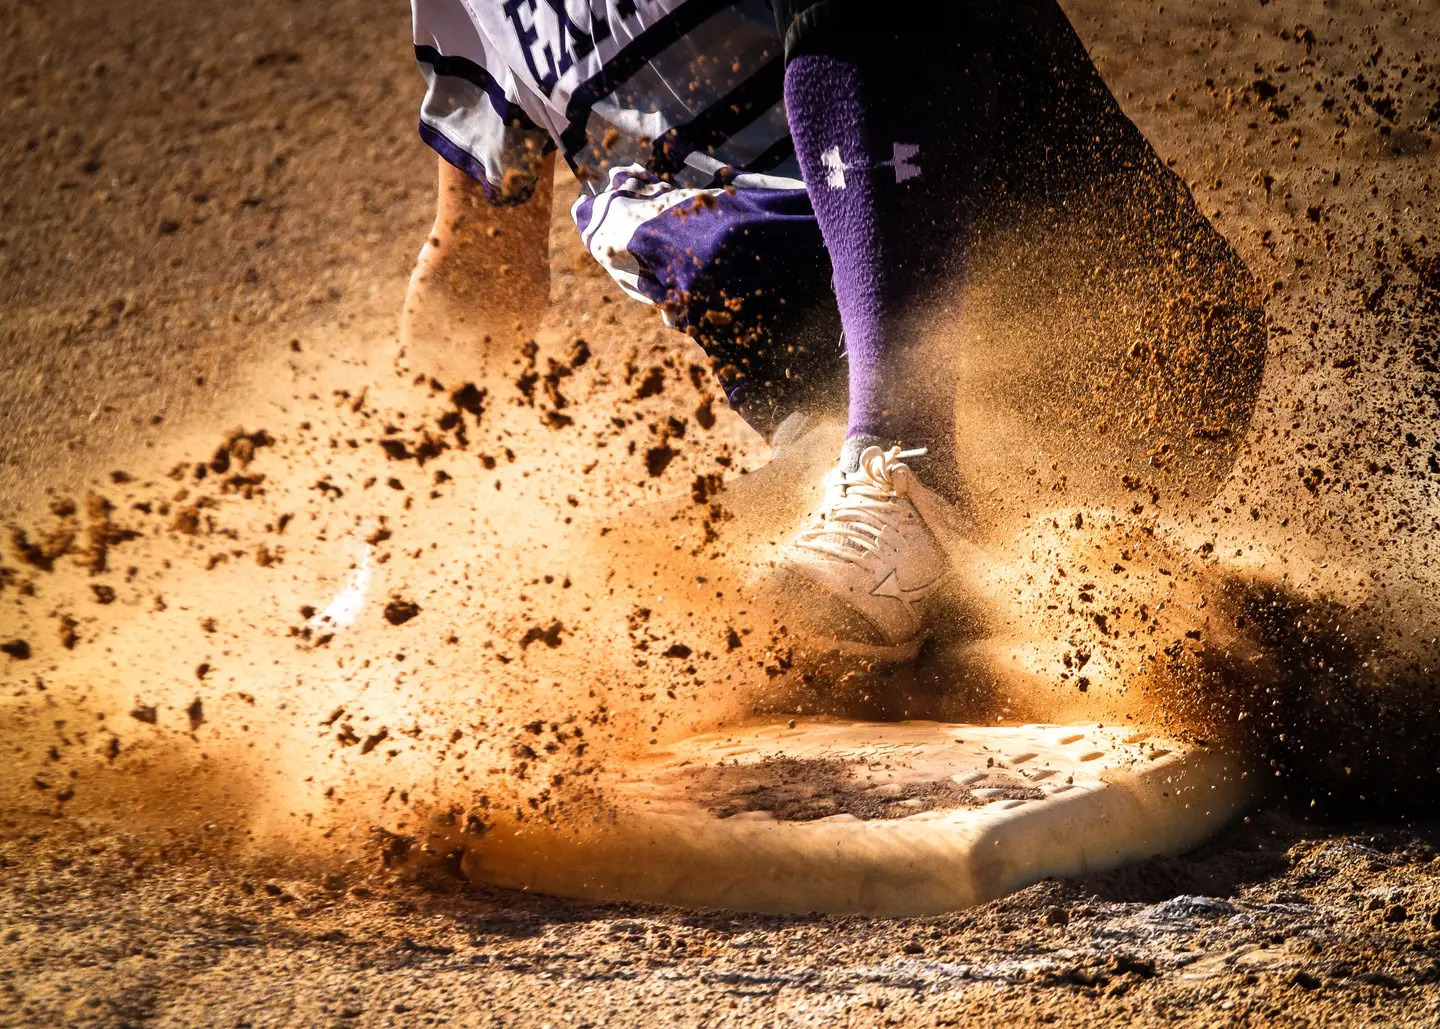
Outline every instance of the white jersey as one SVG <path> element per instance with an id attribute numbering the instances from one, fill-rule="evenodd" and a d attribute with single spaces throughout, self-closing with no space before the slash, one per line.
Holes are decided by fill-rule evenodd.
<path id="1" fill-rule="evenodd" d="M 634 167 L 675 188 L 712 188 L 735 173 L 773 173 L 799 184 L 783 104 L 783 53 L 768 0 L 413 0 L 415 50 L 428 86 L 420 118 L 422 136 L 445 157 L 480 181 L 493 201 L 522 200 L 533 184 L 534 155 L 557 147 L 590 193 L 603 194 L 615 168 Z"/>

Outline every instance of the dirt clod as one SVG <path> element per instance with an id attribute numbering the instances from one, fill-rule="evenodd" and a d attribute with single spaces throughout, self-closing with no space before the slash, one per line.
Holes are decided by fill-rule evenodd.
<path id="1" fill-rule="evenodd" d="M 31 647 L 25 639 L 13 639 L 0 644 L 0 652 L 5 654 L 16 660 L 28 660 L 31 656 Z"/>
<path id="2" fill-rule="evenodd" d="M 383 613 L 386 621 L 397 626 L 405 623 L 418 616 L 421 610 L 418 604 L 411 601 L 396 598 L 388 602 Z"/>

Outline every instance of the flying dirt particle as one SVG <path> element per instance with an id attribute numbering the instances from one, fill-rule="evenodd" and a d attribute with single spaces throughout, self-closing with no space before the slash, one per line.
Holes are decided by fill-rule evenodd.
<path id="1" fill-rule="evenodd" d="M 145 724 L 153 725 L 157 724 L 158 718 L 157 706 L 137 704 L 137 706 L 129 712 L 129 716 L 134 719 Z"/>
<path id="2" fill-rule="evenodd" d="M 336 741 L 342 746 L 348 747 L 356 744 L 360 742 L 360 738 L 354 731 L 353 726 L 349 723 L 342 723 L 339 731 L 336 736 Z"/>
<path id="3" fill-rule="evenodd" d="M 389 733 L 387 727 L 381 727 L 377 732 L 366 737 L 361 746 L 360 752 L 362 755 L 367 754 L 374 750 L 379 744 L 389 737 Z"/>
<path id="4" fill-rule="evenodd" d="M 396 834 L 378 827 L 371 828 L 372 838 L 377 846 L 381 857 L 383 867 L 390 868 L 402 865 L 408 858 L 415 841 L 415 837 Z"/>
<path id="5" fill-rule="evenodd" d="M 698 425 L 703 429 L 708 431 L 713 428 L 716 423 L 716 418 L 713 408 L 713 399 L 708 397 L 701 401 L 694 412 L 694 417 Z"/>
<path id="6" fill-rule="evenodd" d="M 22 639 L 15 639 L 0 645 L 0 651 L 17 660 L 28 660 L 31 656 L 31 648 L 28 642 Z"/>
<path id="7" fill-rule="evenodd" d="M 661 656 L 669 658 L 678 658 L 682 659 L 690 657 L 694 651 L 688 646 L 678 642 L 673 644 L 665 650 Z"/>
<path id="8" fill-rule="evenodd" d="M 72 651 L 78 641 L 78 623 L 76 619 L 67 614 L 61 616 L 58 631 L 59 639 L 63 647 Z"/>
<path id="9" fill-rule="evenodd" d="M 313 618 L 316 613 L 316 608 L 312 605 L 303 605 L 299 610 L 303 618 L 308 619 Z"/>
<path id="10" fill-rule="evenodd" d="M 259 544 L 256 549 L 255 554 L 256 563 L 261 567 L 266 568 L 281 563 L 282 559 L 279 551 L 273 551 L 263 544 Z"/>
<path id="11" fill-rule="evenodd" d="M 107 605 L 113 603 L 116 598 L 116 593 L 114 589 L 108 585 L 98 584 L 92 584 L 91 587 L 96 602 L 103 605 Z"/>
<path id="12" fill-rule="evenodd" d="M 656 365 L 649 369 L 636 390 L 635 399 L 643 399 L 661 394 L 665 386 L 665 373 L 663 367 Z"/>
<path id="13" fill-rule="evenodd" d="M 196 666 L 195 673 L 197 679 L 203 681 L 211 670 L 211 665 L 207 662 L 202 662 Z"/>
<path id="14" fill-rule="evenodd" d="M 535 389 L 539 379 L 539 373 L 532 368 L 526 371 L 516 378 L 515 385 L 525 404 L 533 407 Z"/>
<path id="15" fill-rule="evenodd" d="M 449 443 L 442 438 L 435 436 L 427 430 L 422 432 L 420 441 L 416 444 L 414 455 L 417 462 L 421 467 L 429 460 L 450 449 Z"/>
<path id="16" fill-rule="evenodd" d="M 247 467 L 253 459 L 257 450 L 274 444 L 274 440 L 266 430 L 260 429 L 253 432 L 246 432 L 242 427 L 230 431 L 223 446 L 242 468 Z"/>
<path id="17" fill-rule="evenodd" d="M 62 528 L 40 538 L 38 542 L 32 542 L 24 530 L 13 526 L 10 531 L 10 543 L 21 561 L 42 571 L 49 572 L 53 570 L 55 560 L 69 552 L 77 534 L 72 530 Z"/>
<path id="18" fill-rule="evenodd" d="M 733 651 L 740 648 L 742 644 L 741 637 L 733 627 L 727 627 L 726 636 L 726 647 L 727 651 Z"/>
<path id="19" fill-rule="evenodd" d="M 200 697 L 196 697 L 186 709 L 186 714 L 188 718 L 191 733 L 195 731 L 204 723 L 203 703 Z"/>
<path id="20" fill-rule="evenodd" d="M 478 420 L 483 412 L 483 406 L 488 392 L 476 387 L 474 383 L 468 382 L 462 385 L 452 392 L 450 398 L 453 405 L 459 410 L 467 412 Z"/>
<path id="21" fill-rule="evenodd" d="M 589 345 L 583 338 L 577 337 L 569 345 L 566 356 L 567 363 L 572 370 L 581 367 L 587 363 L 592 355 Z"/>
<path id="22" fill-rule="evenodd" d="M 421 610 L 417 603 L 397 598 L 391 600 L 384 609 L 384 617 L 391 624 L 397 626 L 409 621 L 418 615 Z"/>
<path id="23" fill-rule="evenodd" d="M 570 377 L 573 373 L 570 368 L 566 365 L 556 361 L 552 358 L 547 358 L 548 369 L 542 380 L 546 397 L 555 409 L 563 409 L 569 405 L 569 401 L 560 390 L 560 380 Z"/>
<path id="24" fill-rule="evenodd" d="M 345 713 L 345 708 L 342 706 L 334 709 L 328 717 L 320 723 L 323 726 L 330 727 Z"/>
<path id="25" fill-rule="evenodd" d="M 565 628 L 562 622 L 554 619 L 548 627 L 532 626 L 525 632 L 519 643 L 522 649 L 528 648 L 531 643 L 539 641 L 544 643 L 552 649 L 560 646 L 562 642 L 561 635 Z"/>
<path id="26" fill-rule="evenodd" d="M 197 506 L 190 506 L 177 511 L 173 518 L 171 527 L 173 531 L 186 535 L 195 535 L 199 532 L 200 522 L 200 513 Z"/>
<path id="27" fill-rule="evenodd" d="M 413 456 L 406 442 L 398 439 L 382 439 L 378 442 L 388 459 L 395 460 L 409 460 Z"/>
<path id="28" fill-rule="evenodd" d="M 698 474 L 691 487 L 691 500 L 697 504 L 705 504 L 709 499 L 723 488 L 723 477 L 717 473 Z"/>
<path id="29" fill-rule="evenodd" d="M 112 761 L 119 755 L 121 748 L 119 737 L 112 736 L 107 743 L 105 750 L 105 754 L 108 761 Z"/>
<path id="30" fill-rule="evenodd" d="M 652 478 L 661 476 L 678 452 L 667 444 L 647 449 L 645 460 L 647 472 Z"/>
<path id="31" fill-rule="evenodd" d="M 238 494 L 247 500 L 266 494 L 262 486 L 266 478 L 264 473 L 247 474 L 237 473 L 228 476 L 221 482 L 221 492 L 225 494 Z"/>

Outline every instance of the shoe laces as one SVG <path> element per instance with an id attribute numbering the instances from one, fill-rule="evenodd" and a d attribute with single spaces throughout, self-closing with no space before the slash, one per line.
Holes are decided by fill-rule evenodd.
<path id="1" fill-rule="evenodd" d="M 828 487 L 825 501 L 811 525 L 795 538 L 795 546 L 853 564 L 862 564 L 877 550 L 885 528 L 892 524 L 897 499 L 905 494 L 905 477 L 899 474 L 910 470 L 902 459 L 925 455 L 925 448 L 902 450 L 896 445 L 885 451 L 873 445 L 862 452 L 857 470 L 853 472 L 839 472 Z"/>

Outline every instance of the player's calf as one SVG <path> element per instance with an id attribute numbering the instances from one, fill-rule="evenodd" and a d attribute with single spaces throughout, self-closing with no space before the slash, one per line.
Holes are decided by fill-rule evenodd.
<path id="1" fill-rule="evenodd" d="M 504 358 L 535 333 L 549 299 L 549 237 L 552 163 L 545 159 L 533 193 L 508 206 L 495 205 L 475 180 L 442 160 L 439 164 L 436 220 L 421 249 L 409 283 L 402 316 L 401 337 L 408 358 L 441 376 L 473 376 L 498 357 Z"/>

